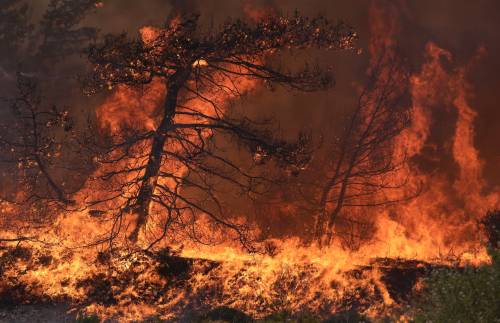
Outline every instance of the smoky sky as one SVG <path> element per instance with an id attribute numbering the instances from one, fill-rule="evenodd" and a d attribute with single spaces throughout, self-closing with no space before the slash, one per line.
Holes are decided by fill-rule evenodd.
<path id="1" fill-rule="evenodd" d="M 472 107 L 477 111 L 475 144 L 485 162 L 485 178 L 492 187 L 500 184 L 500 151 L 498 141 L 500 134 L 500 110 L 497 106 L 500 101 L 500 62 L 497 58 L 500 54 L 500 2 L 493 0 L 459 1 L 453 0 L 349 0 L 158 0 L 103 0 L 104 7 L 87 17 L 83 23 L 97 27 L 104 33 L 126 32 L 136 36 L 138 28 L 145 25 L 161 25 L 173 15 L 195 13 L 200 15 L 203 25 L 210 29 L 219 25 L 230 17 L 243 18 L 247 7 L 271 9 L 284 14 L 292 14 L 296 9 L 305 15 L 323 14 L 332 19 L 340 19 L 352 25 L 360 35 L 359 46 L 365 50 L 363 54 L 341 53 L 314 55 L 297 58 L 316 61 L 334 67 L 337 86 L 329 91 L 311 94 L 292 93 L 285 91 L 270 92 L 260 91 L 245 103 L 243 108 L 250 115 L 270 114 L 278 120 L 283 133 L 292 135 L 302 129 L 307 128 L 326 133 L 342 120 L 341 116 L 350 110 L 356 99 L 356 88 L 363 80 L 368 62 L 367 45 L 370 36 L 369 9 L 374 1 L 380 5 L 395 5 L 398 9 L 395 14 L 401 29 L 396 37 L 402 54 L 408 61 L 412 71 L 418 71 L 424 60 L 424 48 L 429 41 L 453 53 L 453 65 L 459 66 L 469 63 L 480 47 L 487 51 L 470 71 L 468 76 L 474 95 L 468 98 Z M 435 132 L 448 131 L 454 127 L 454 118 L 443 119 Z M 49 0 L 32 1 L 34 18 L 42 12 Z"/>

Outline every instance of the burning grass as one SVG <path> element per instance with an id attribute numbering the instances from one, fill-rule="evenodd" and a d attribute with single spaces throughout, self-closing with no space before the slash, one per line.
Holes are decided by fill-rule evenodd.
<path id="1" fill-rule="evenodd" d="M 136 252 L 132 253 L 123 251 L 115 254 L 97 253 L 95 257 L 83 259 L 76 253 L 65 253 L 47 248 L 41 249 L 26 245 L 7 247 L 1 251 L 0 268 L 3 279 L 0 288 L 0 301 L 3 305 L 26 304 L 71 304 L 74 310 L 88 315 L 97 314 L 102 318 L 114 321 L 134 321 L 155 318 L 164 320 L 192 322 L 196 320 L 238 318 L 244 315 L 269 322 L 289 321 L 293 318 L 301 322 L 310 322 L 299 318 L 306 313 L 314 313 L 308 316 L 326 319 L 334 315 L 339 319 L 360 313 L 360 317 L 379 319 L 383 317 L 402 315 L 421 287 L 422 279 L 452 268 L 451 263 L 443 264 L 415 260 L 376 258 L 364 264 L 335 269 L 334 260 L 327 267 L 312 258 L 298 262 L 284 261 L 280 254 L 273 256 L 236 254 L 233 258 L 226 257 L 226 261 L 184 257 L 168 248 L 152 253 Z M 79 267 L 69 270 L 70 265 Z"/>

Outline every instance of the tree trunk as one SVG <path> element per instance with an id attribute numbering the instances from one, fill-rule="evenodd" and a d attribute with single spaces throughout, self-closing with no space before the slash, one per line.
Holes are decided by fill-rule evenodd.
<path id="1" fill-rule="evenodd" d="M 37 164 L 40 171 L 45 177 L 49 186 L 50 186 L 55 193 L 58 201 L 68 205 L 74 203 L 74 201 L 67 199 L 65 194 L 63 190 L 58 186 L 49 173 L 40 157 L 38 153 L 34 152 L 34 158 Z"/>
<path id="2" fill-rule="evenodd" d="M 165 101 L 162 121 L 155 132 L 144 175 L 141 182 L 141 186 L 139 190 L 134 208 L 137 218 L 135 225 L 129 237 L 132 242 L 136 242 L 140 231 L 144 226 L 148 220 L 151 204 L 156 186 L 158 181 L 163 155 L 163 150 L 167 139 L 168 133 L 171 129 L 176 110 L 179 91 L 188 78 L 190 73 L 190 69 L 181 69 L 174 74 L 168 82 L 167 87 L 167 92 Z"/>
<path id="3" fill-rule="evenodd" d="M 327 215 L 328 197 L 331 191 L 337 184 L 337 180 L 339 179 L 344 161 L 349 157 L 346 156 L 349 146 L 352 141 L 351 137 L 356 125 L 360 112 L 359 106 L 351 118 L 349 126 L 345 134 L 342 142 L 341 151 L 335 169 L 334 175 L 329 180 L 322 193 L 320 202 L 321 210 L 317 217 L 315 227 L 315 232 L 317 241 L 320 247 L 326 244 L 328 246 L 331 239 L 331 230 L 333 230 L 333 224 L 342 207 L 343 199 L 346 190 L 345 185 L 348 180 L 344 175 L 341 184 L 342 185 L 340 194 L 342 198 L 338 200 L 335 210 L 331 213 L 325 228 L 325 221 L 327 221 Z M 351 167 L 353 162 L 351 160 L 350 167 Z M 325 233 L 327 236 L 325 239 Z"/>
<path id="4" fill-rule="evenodd" d="M 331 244 L 331 241 L 333 237 L 333 231 L 335 222 L 343 206 L 344 200 L 348 185 L 350 173 L 352 168 L 349 168 L 344 177 L 339 195 L 335 209 L 331 212 L 328 220 L 325 240 L 323 244 L 327 246 Z"/>
<path id="5" fill-rule="evenodd" d="M 330 192 L 336 184 L 340 172 L 340 168 L 343 162 L 344 156 L 344 149 L 343 149 L 336 166 L 336 169 L 334 174 L 329 180 L 322 193 L 320 201 L 321 210 L 320 211 L 316 218 L 315 229 L 315 238 L 320 247 L 322 246 L 323 242 L 323 238 L 325 231 L 325 222 L 327 218 L 327 211 L 328 199 Z"/>

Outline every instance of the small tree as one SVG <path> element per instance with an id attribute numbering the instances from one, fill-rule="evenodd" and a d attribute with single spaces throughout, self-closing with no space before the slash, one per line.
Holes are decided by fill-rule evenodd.
<path id="1" fill-rule="evenodd" d="M 393 55 L 381 55 L 375 66 L 370 69 L 366 85 L 359 97 L 358 104 L 352 113 L 340 140 L 333 148 L 332 153 L 333 161 L 333 167 L 329 172 L 328 179 L 320 194 L 319 205 L 320 209 L 315 220 L 315 234 L 318 241 L 324 244 L 329 244 L 333 236 L 335 224 L 343 209 L 351 207 L 372 207 L 390 204 L 410 197 L 397 191 L 406 183 L 404 178 L 397 178 L 398 171 L 404 165 L 405 159 L 404 151 L 395 151 L 394 146 L 395 139 L 407 126 L 410 119 L 408 93 L 408 75 Z"/>
<path id="2" fill-rule="evenodd" d="M 239 240 L 245 244 L 246 226 L 222 218 L 223 208 L 210 179 L 215 177 L 246 192 L 253 192 L 258 177 L 247 173 L 238 166 L 215 150 L 212 138 L 218 133 L 228 133 L 253 151 L 255 159 L 259 161 L 273 156 L 289 165 L 299 165 L 304 163 L 305 140 L 293 145 L 280 141 L 267 131 L 255 129 L 256 124 L 245 118 L 232 118 L 223 109 L 220 98 L 241 97 L 243 82 L 258 81 L 270 86 L 281 85 L 297 91 L 315 91 L 325 89 L 334 83 L 329 70 L 307 67 L 295 73 L 266 63 L 266 58 L 277 51 L 292 51 L 311 48 L 329 50 L 352 49 L 357 35 L 343 23 L 333 24 L 324 17 L 308 19 L 297 14 L 292 17 L 270 16 L 255 24 L 248 24 L 239 20 L 226 23 L 217 33 L 204 34 L 200 31 L 197 17 L 184 17 L 176 19 L 161 29 L 152 29 L 146 40 L 130 40 L 124 35 L 107 36 L 104 43 L 89 48 L 89 58 L 94 66 L 89 88 L 91 94 L 99 89 L 124 85 L 135 87 L 159 81 L 166 87 L 164 103 L 154 129 L 150 131 L 121 133 L 119 142 L 115 140 L 106 158 L 101 158 L 101 163 L 114 165 L 99 178 L 117 181 L 111 190 L 114 194 L 94 203 L 120 199 L 115 214 L 114 232 L 119 228 L 124 210 L 132 210 L 138 217 L 129 239 L 136 241 L 139 233 L 149 219 L 153 207 L 159 207 L 161 213 L 167 216 L 161 222 L 164 228 L 161 240 L 172 226 L 189 231 L 192 238 L 197 239 L 195 213 L 204 213 L 212 225 L 221 226 L 236 232 Z M 204 193 L 202 199 L 197 199 L 187 193 L 188 186 Z"/>

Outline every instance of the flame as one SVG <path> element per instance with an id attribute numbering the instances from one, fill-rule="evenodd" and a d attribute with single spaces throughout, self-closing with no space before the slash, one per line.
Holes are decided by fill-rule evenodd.
<path id="1" fill-rule="evenodd" d="M 145 44 L 149 44 L 155 41 L 160 35 L 162 31 L 160 28 L 158 28 L 150 26 L 144 26 L 139 30 L 139 34 L 141 38 L 141 39 Z"/>
<path id="2" fill-rule="evenodd" d="M 452 54 L 440 48 L 433 43 L 429 43 L 426 48 L 427 61 L 419 73 L 411 78 L 411 85 L 413 101 L 413 114 L 412 123 L 408 130 L 404 132 L 399 140 L 400 147 L 406 147 L 410 157 L 416 157 L 423 154 L 423 149 L 429 144 L 433 109 L 442 109 L 451 105 L 458 113 L 455 129 L 452 140 L 452 155 L 459 168 L 459 173 L 453 182 L 439 174 L 427 174 L 414 167 L 409 176 L 410 186 L 415 186 L 422 182 L 427 187 L 422 194 L 405 205 L 396 207 L 392 212 L 397 215 L 397 221 L 402 227 L 379 234 L 379 238 L 389 242 L 390 247 L 407 256 L 427 257 L 438 252 L 453 252 L 469 258 L 473 256 L 471 253 L 477 252 L 477 260 L 483 261 L 487 259 L 486 251 L 482 246 L 477 227 L 478 221 L 485 215 L 487 210 L 499 207 L 498 193 L 484 194 L 484 181 L 482 177 L 482 165 L 473 141 L 474 133 L 473 121 L 476 113 L 466 100 L 471 87 L 466 81 L 464 68 L 448 71 L 442 65 L 442 58 L 452 60 Z M 396 225 L 387 211 L 378 224 L 380 228 L 388 228 Z M 456 198 L 463 201 L 463 205 L 456 202 Z"/>
<path id="3" fill-rule="evenodd" d="M 156 79 L 153 82 L 145 86 L 141 90 L 131 88 L 124 85 L 117 86 L 112 95 L 107 98 L 104 104 L 97 108 L 96 114 L 100 127 L 108 130 L 112 133 L 116 134 L 128 127 L 144 130 L 155 130 L 155 117 L 158 113 L 158 107 L 163 103 L 166 88 L 163 82 Z"/>
<path id="4" fill-rule="evenodd" d="M 362 251 L 374 256 L 395 258 L 420 259 L 430 261 L 451 257 L 458 257 L 463 261 L 477 264 L 490 261 L 477 226 L 479 221 L 488 211 L 499 207 L 499 192 L 486 193 L 482 172 L 483 164 L 474 145 L 474 119 L 477 114 L 468 102 L 473 88 L 467 81 L 468 66 L 451 68 L 444 67 L 445 60 L 453 66 L 453 54 L 432 43 L 428 43 L 423 54 L 427 58 L 419 71 L 410 77 L 411 107 L 411 125 L 396 139 L 394 155 L 396 159 L 406 156 L 409 163 L 393 175 L 397 182 L 407 181 L 406 189 L 409 195 L 422 189 L 420 194 L 407 202 L 378 209 L 363 211 L 365 218 L 372 218 L 376 229 L 372 242 L 361 247 Z M 397 7 L 391 5 L 377 6 L 375 1 L 370 10 L 371 36 L 369 48 L 373 65 L 379 55 L 383 54 L 390 58 L 396 55 L 396 41 L 400 28 L 396 19 Z M 449 145 L 437 146 L 431 134 L 434 114 L 447 113 L 450 107 L 457 112 L 454 135 L 448 140 L 452 143 L 451 150 L 446 151 Z M 440 149 L 438 158 L 450 153 L 459 170 L 453 180 L 440 173 L 425 171 L 418 163 L 419 158 L 427 158 L 430 149 Z"/>
<path id="5" fill-rule="evenodd" d="M 199 67 L 197 68 L 207 66 L 209 65 L 208 62 L 204 59 L 199 59 L 195 61 L 192 66 L 195 67 Z"/>

